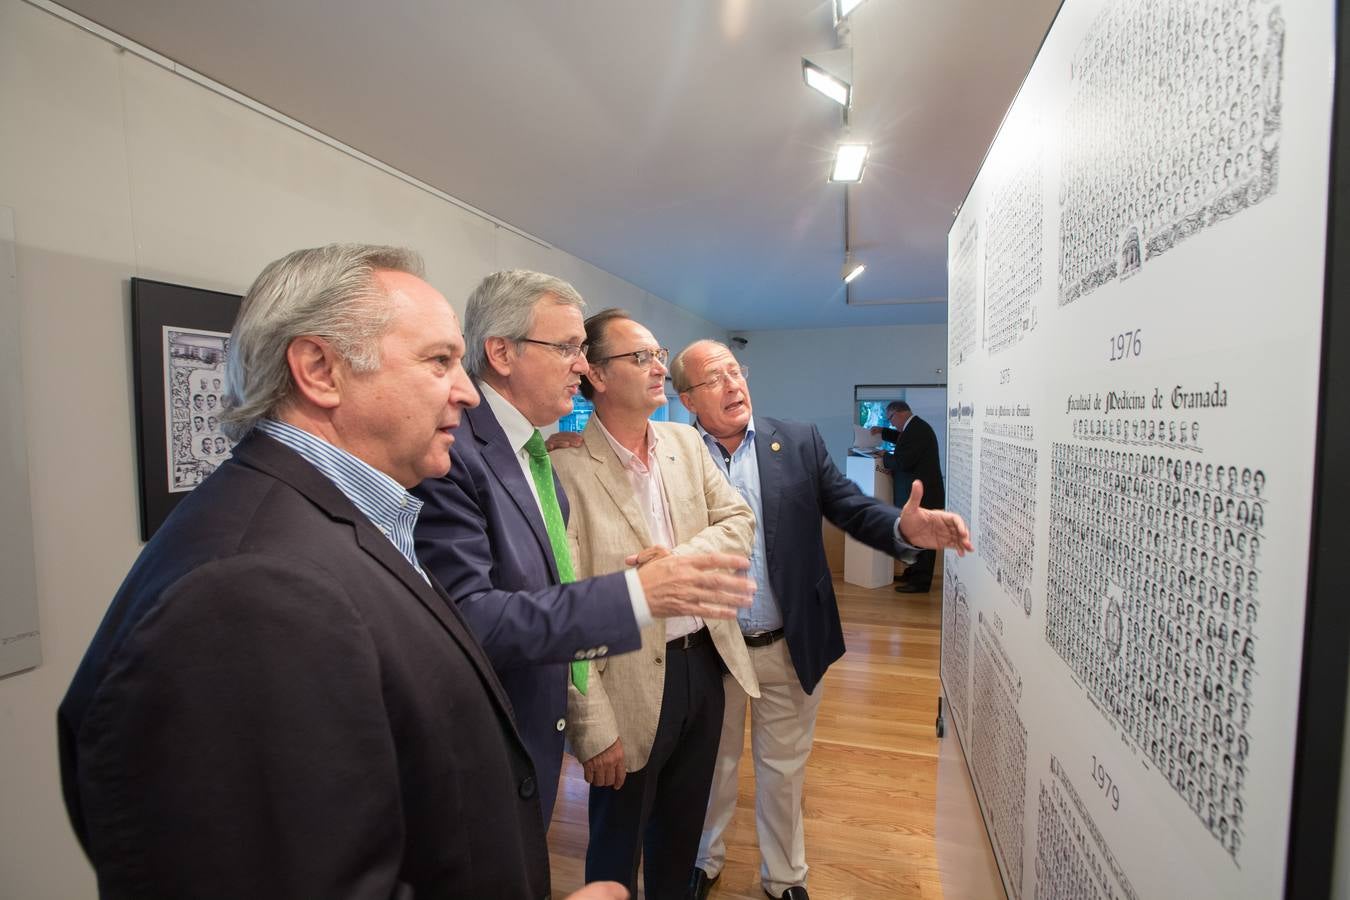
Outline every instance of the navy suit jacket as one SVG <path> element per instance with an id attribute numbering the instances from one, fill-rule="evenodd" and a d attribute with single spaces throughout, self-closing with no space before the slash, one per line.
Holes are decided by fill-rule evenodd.
<path id="1" fill-rule="evenodd" d="M 236 446 L 233 456 L 178 506 L 143 551 L 117 593 L 57 714 L 66 808 L 106 898 L 485 897 L 539 898 L 549 893 L 549 862 L 530 759 L 510 717 L 508 702 L 480 646 L 455 610 L 329 480 L 293 451 L 257 432 Z"/>
<path id="2" fill-rule="evenodd" d="M 892 555 L 905 546 L 898 547 L 893 532 L 899 509 L 867 496 L 836 468 L 815 425 L 755 416 L 755 450 L 761 482 L 761 516 L 765 535 L 767 572 L 783 618 L 785 637 L 798 678 L 805 692 L 812 693 L 830 664 L 842 656 L 845 649 L 837 604 L 822 538 L 822 517 L 865 544 Z"/>
<path id="3" fill-rule="evenodd" d="M 414 491 L 425 503 L 416 530 L 417 554 L 425 569 L 441 583 L 481 641 L 513 705 L 517 724 L 536 767 L 545 824 L 551 819 L 563 754 L 569 661 L 637 650 L 642 641 L 622 572 L 565 585 L 560 584 L 557 567 L 542 517 L 516 456 L 489 405 L 485 403 L 464 412 L 451 452 L 452 466 L 447 477 L 427 480 Z M 555 475 L 555 487 L 565 522 L 568 512 L 567 498 Z"/>

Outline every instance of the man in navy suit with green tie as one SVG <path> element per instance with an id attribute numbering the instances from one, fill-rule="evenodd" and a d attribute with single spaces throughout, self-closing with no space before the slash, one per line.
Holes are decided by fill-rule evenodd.
<path id="1" fill-rule="evenodd" d="M 540 431 L 571 411 L 582 373 L 588 372 L 582 297 L 567 281 L 538 272 L 512 269 L 487 276 L 469 297 L 465 317 L 465 365 L 482 397 L 482 404 L 465 412 L 455 434 L 449 474 L 423 482 L 414 492 L 425 503 L 416 530 L 417 557 L 451 597 L 483 645 L 511 701 L 520 733 L 534 762 L 544 823 L 551 819 L 562 762 L 569 676 L 584 682 L 588 660 L 639 648 L 640 627 L 658 618 L 694 614 L 709 618 L 731 618 L 748 601 L 749 581 L 731 573 L 748 567 L 744 558 L 714 554 L 656 559 L 633 569 L 572 583 L 572 563 L 566 541 L 567 497 L 552 472 Z"/>

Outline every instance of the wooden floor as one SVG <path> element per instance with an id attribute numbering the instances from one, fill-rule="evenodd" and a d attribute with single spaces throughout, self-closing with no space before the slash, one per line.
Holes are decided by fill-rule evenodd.
<path id="1" fill-rule="evenodd" d="M 804 800 L 809 891 L 815 900 L 859 898 L 922 898 L 926 900 L 1004 897 L 953 729 L 939 742 L 935 732 L 941 611 L 940 578 L 929 595 L 898 595 L 888 586 L 870 591 L 835 579 L 848 651 L 827 673 L 808 772 Z M 581 886 L 586 842 L 586 787 L 578 762 L 567 757 L 550 838 L 555 898 Z M 746 737 L 737 810 L 727 835 L 728 860 L 711 898 L 762 900 L 753 813 L 753 777 Z"/>

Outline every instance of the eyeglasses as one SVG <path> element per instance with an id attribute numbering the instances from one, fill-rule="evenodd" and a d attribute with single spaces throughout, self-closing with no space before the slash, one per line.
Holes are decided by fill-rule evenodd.
<path id="1" fill-rule="evenodd" d="M 701 387 L 710 387 L 714 389 L 720 388 L 724 382 L 738 380 L 743 382 L 748 379 L 749 371 L 748 364 L 729 368 L 724 372 L 714 372 L 703 382 L 690 386 L 686 391 L 692 391 Z"/>
<path id="2" fill-rule="evenodd" d="M 638 367 L 645 369 L 649 368 L 655 360 L 664 366 L 669 359 L 670 351 L 666 348 L 658 348 L 654 350 L 646 349 L 613 355 L 596 361 L 596 364 L 602 363 L 621 358 L 632 358 Z"/>
<path id="3" fill-rule="evenodd" d="M 519 341 L 548 347 L 554 350 L 565 360 L 573 360 L 587 351 L 590 343 L 584 342 L 579 344 L 557 343 L 527 338 L 520 338 Z"/>

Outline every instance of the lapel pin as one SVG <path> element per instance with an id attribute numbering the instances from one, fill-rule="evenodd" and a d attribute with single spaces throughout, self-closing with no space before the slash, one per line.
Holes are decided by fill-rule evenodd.
<path id="1" fill-rule="evenodd" d="M 781 444 L 775 440 L 771 445 L 771 450 L 774 452 L 778 452 L 781 448 Z"/>

